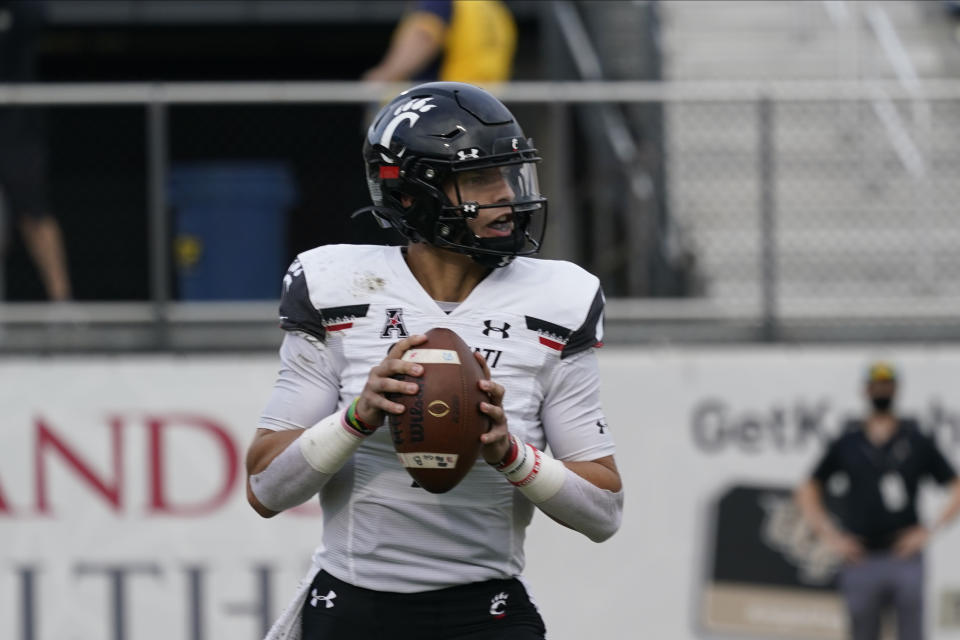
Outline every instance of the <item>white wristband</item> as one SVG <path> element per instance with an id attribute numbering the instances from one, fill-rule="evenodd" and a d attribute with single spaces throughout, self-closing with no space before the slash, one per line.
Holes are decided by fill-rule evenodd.
<path id="1" fill-rule="evenodd" d="M 363 441 L 363 437 L 351 431 L 344 421 L 344 411 L 339 411 L 321 420 L 316 424 L 303 432 L 297 440 L 302 455 L 309 465 L 319 473 L 332 474 L 339 470 L 353 454 Z"/>
<path id="2" fill-rule="evenodd" d="M 532 502 L 536 504 L 543 502 L 554 496 L 563 485 L 567 471 L 566 466 L 560 461 L 553 458 L 529 444 L 521 442 L 512 435 L 519 449 L 516 460 L 500 471 L 513 484 Z"/>

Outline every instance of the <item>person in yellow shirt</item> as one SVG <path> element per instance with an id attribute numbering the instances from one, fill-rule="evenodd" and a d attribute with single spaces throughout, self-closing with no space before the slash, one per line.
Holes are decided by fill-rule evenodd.
<path id="1" fill-rule="evenodd" d="M 442 80 L 482 84 L 509 81 L 516 46 L 517 32 L 515 21 L 508 7 L 500 0 L 421 0 L 414 3 L 397 27 L 387 52 L 381 62 L 363 75 L 364 80 L 385 82 Z"/>

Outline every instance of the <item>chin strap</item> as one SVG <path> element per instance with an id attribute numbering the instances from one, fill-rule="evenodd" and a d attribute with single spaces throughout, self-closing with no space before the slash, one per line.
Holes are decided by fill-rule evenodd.
<path id="1" fill-rule="evenodd" d="M 388 229 L 393 227 L 387 214 L 392 213 L 395 215 L 400 215 L 395 210 L 374 206 L 367 206 L 353 212 L 350 216 L 351 219 L 356 218 L 363 214 L 370 213 L 375 219 L 380 227 L 384 229 Z"/>

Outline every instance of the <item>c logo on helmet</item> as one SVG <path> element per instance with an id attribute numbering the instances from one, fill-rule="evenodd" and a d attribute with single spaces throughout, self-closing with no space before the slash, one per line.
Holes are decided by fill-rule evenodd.
<path id="1" fill-rule="evenodd" d="M 384 129 L 379 142 L 381 146 L 389 149 L 392 138 L 398 126 L 404 121 L 408 121 L 411 128 L 416 124 L 420 117 L 420 114 L 425 113 L 438 106 L 437 105 L 428 103 L 433 97 L 412 99 L 398 106 L 394 112 L 394 116 Z M 392 159 L 381 153 L 381 157 L 385 163 L 393 163 Z M 401 149 L 396 155 L 401 158 L 405 149 Z"/>

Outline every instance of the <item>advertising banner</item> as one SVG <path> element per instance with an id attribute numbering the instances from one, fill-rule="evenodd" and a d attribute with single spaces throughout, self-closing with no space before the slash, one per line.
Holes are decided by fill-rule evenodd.
<path id="1" fill-rule="evenodd" d="M 15 640 L 257 640 L 289 601 L 320 537 L 319 508 L 312 503 L 265 521 L 245 504 L 243 457 L 277 370 L 275 355 L 12 358 L 0 363 L 0 637 Z M 843 612 L 834 589 L 836 563 L 801 524 L 790 496 L 845 419 L 863 410 L 863 367 L 875 356 L 893 360 L 902 375 L 900 407 L 933 433 L 951 462 L 960 465 L 960 349 L 824 348 L 610 349 L 600 350 L 606 423 L 618 445 L 617 461 L 627 489 L 624 522 L 619 534 L 600 546 L 538 514 L 528 534 L 526 577 L 553 640 L 586 638 L 843 637 Z M 928 626 L 934 638 L 960 639 L 960 526 L 938 534 L 926 554 Z M 943 492 L 931 484 L 922 488 L 922 514 L 931 519 L 942 505 Z"/>

